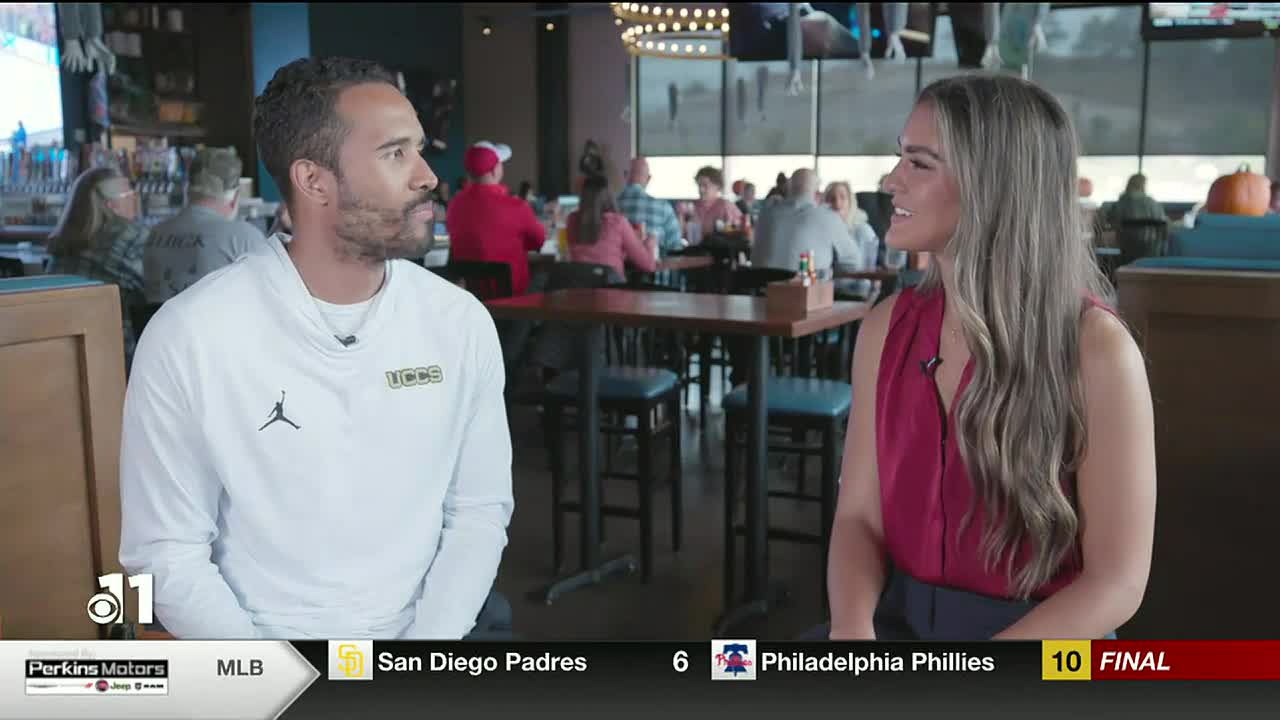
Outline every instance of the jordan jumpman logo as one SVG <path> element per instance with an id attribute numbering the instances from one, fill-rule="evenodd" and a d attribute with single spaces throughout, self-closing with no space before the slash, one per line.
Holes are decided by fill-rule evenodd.
<path id="1" fill-rule="evenodd" d="M 282 421 L 292 426 L 296 429 L 300 429 L 300 427 L 285 417 L 283 407 L 285 397 L 285 393 L 282 389 L 282 396 L 280 401 L 276 403 L 273 409 L 269 414 L 271 419 L 258 429 L 261 431 L 275 422 Z"/>

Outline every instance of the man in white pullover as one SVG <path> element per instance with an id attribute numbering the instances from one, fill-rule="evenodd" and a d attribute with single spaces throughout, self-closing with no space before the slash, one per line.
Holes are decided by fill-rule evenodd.
<path id="1" fill-rule="evenodd" d="M 430 243 L 436 178 L 421 156 L 425 136 L 414 109 L 385 70 L 365 60 L 307 58 L 281 68 L 255 102 L 254 127 L 261 157 L 286 200 L 294 234 L 271 236 L 264 247 L 205 277 L 162 307 L 151 321 L 137 350 L 125 404 L 121 459 L 122 529 L 120 560 L 129 573 L 153 573 L 155 615 L 178 638 L 462 638 L 472 631 L 495 579 L 513 506 L 510 439 L 503 399 L 502 355 L 491 316 L 471 295 L 402 258 L 423 257 Z"/>

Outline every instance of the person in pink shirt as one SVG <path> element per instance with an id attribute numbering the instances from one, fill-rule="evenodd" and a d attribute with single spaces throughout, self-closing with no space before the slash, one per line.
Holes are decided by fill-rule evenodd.
<path id="1" fill-rule="evenodd" d="M 695 176 L 700 198 L 694 203 L 692 220 L 699 225 L 696 229 L 688 228 L 686 219 L 686 235 L 692 244 L 716 231 L 716 221 L 721 221 L 726 226 L 741 226 L 743 215 L 735 204 L 722 197 L 724 183 L 723 172 L 709 165 L 700 169 Z"/>
<path id="2" fill-rule="evenodd" d="M 656 237 L 646 232 L 644 238 L 639 238 L 628 220 L 616 207 L 606 179 L 600 176 L 589 176 L 584 181 L 580 198 L 579 209 L 572 213 L 567 220 L 567 235 L 570 259 L 575 262 L 592 263 L 608 266 L 616 272 L 620 280 L 625 278 L 625 263 L 643 272 L 654 272 L 656 268 Z"/>

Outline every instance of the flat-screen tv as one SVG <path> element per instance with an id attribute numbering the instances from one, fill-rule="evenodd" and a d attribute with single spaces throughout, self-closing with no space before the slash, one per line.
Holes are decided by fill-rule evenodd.
<path id="1" fill-rule="evenodd" d="M 870 3 L 871 13 L 868 43 L 856 12 L 856 3 L 800 3 L 803 57 L 807 59 L 858 59 L 868 52 L 872 58 L 884 58 L 887 48 L 887 38 L 884 3 Z M 739 60 L 752 61 L 783 60 L 787 58 L 787 25 L 792 3 L 734 3 L 732 31 L 730 35 L 730 55 Z M 934 17 L 933 3 L 907 3 L 907 21 L 902 37 L 904 50 L 909 57 L 927 57 L 931 55 Z"/>
<path id="2" fill-rule="evenodd" d="M 1280 36 L 1280 3 L 1145 3 L 1144 8 L 1143 37 L 1152 41 L 1190 39 L 1234 38 Z"/>

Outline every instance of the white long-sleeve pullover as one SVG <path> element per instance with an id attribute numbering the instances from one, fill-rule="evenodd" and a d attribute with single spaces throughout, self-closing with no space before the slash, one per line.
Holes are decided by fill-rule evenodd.
<path id="1" fill-rule="evenodd" d="M 496 575 L 513 506 L 510 439 L 503 397 L 503 360 L 492 317 L 469 293 L 404 260 L 389 263 L 387 279 L 350 347 L 338 343 L 276 235 L 261 249 L 206 277 L 161 307 L 140 341 L 126 395 L 121 456 L 122 530 L 120 559 L 127 572 L 154 574 L 156 617 L 180 638 L 460 638 L 471 629 Z"/>

